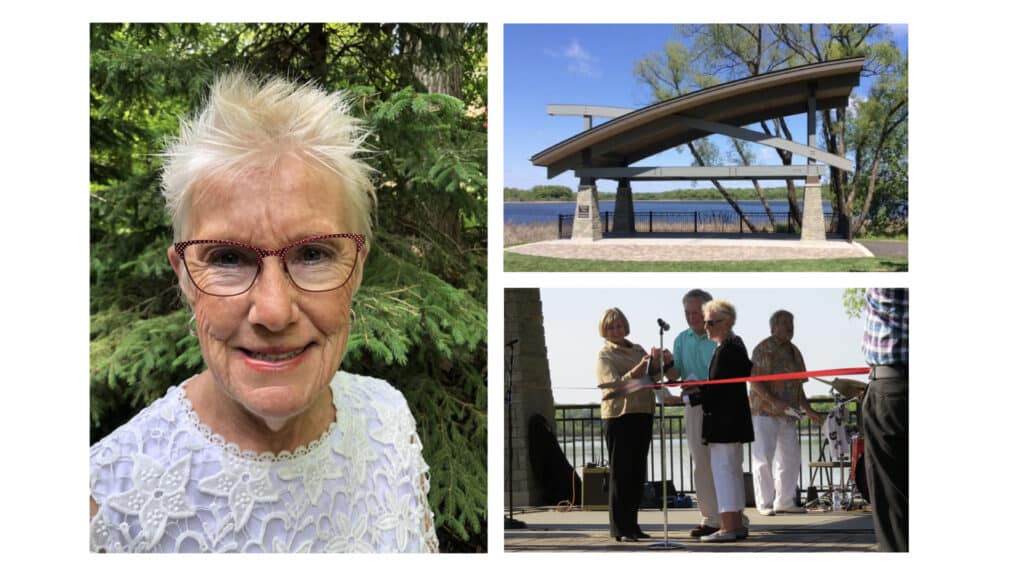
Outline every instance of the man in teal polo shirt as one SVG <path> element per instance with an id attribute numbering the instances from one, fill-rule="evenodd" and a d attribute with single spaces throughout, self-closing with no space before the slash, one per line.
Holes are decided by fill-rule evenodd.
<path id="1" fill-rule="evenodd" d="M 697 288 L 686 293 L 682 300 L 686 321 L 689 327 L 675 338 L 673 348 L 674 363 L 684 381 L 707 381 L 710 363 L 717 344 L 706 337 L 702 305 L 714 298 L 707 292 Z M 703 419 L 703 410 L 699 404 L 699 394 L 694 394 L 687 399 L 685 412 L 688 446 L 694 466 L 695 488 L 702 519 L 701 523 L 689 533 L 696 538 L 716 532 L 720 524 L 717 500 L 710 465 L 709 447 L 702 442 L 701 428 Z"/>

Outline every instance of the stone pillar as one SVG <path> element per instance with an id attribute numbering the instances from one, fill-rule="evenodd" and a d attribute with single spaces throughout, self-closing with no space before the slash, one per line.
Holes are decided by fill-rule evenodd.
<path id="1" fill-rule="evenodd" d="M 612 231 L 618 234 L 635 234 L 635 216 L 632 193 L 629 179 L 620 179 L 616 194 Z"/>
<path id="2" fill-rule="evenodd" d="M 529 421 L 534 414 L 542 414 L 554 430 L 554 404 L 550 378 L 540 296 L 537 288 L 505 289 L 504 322 L 505 352 L 504 359 L 505 400 L 504 455 L 502 466 L 505 470 L 503 496 L 506 509 L 509 505 L 509 477 L 512 485 L 512 504 L 515 508 L 542 504 L 543 488 L 537 484 L 530 466 L 528 441 Z M 509 464 L 509 450 L 513 458 Z M 510 372 L 510 360 L 514 360 Z"/>
<path id="3" fill-rule="evenodd" d="M 801 241 L 822 241 L 826 240 L 821 194 L 820 176 L 808 176 L 805 182 L 801 234 Z M 817 111 L 816 92 L 817 86 L 815 82 L 811 82 L 808 86 L 807 111 L 807 145 L 813 147 L 816 143 L 816 133 Z M 807 158 L 807 165 L 812 167 L 815 163 L 813 158 Z"/>
<path id="4" fill-rule="evenodd" d="M 603 236 L 600 210 L 599 206 L 597 188 L 593 180 L 582 179 L 577 196 L 577 203 L 574 218 L 572 240 L 577 241 L 593 241 L 600 240 Z"/>
<path id="5" fill-rule="evenodd" d="M 819 177 L 815 176 L 807 179 L 804 189 L 803 212 L 801 235 L 801 241 L 826 241 L 821 192 L 821 186 Z"/>

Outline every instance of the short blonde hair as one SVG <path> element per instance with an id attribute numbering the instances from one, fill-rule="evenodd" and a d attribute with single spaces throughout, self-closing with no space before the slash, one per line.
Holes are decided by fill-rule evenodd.
<path id="1" fill-rule="evenodd" d="M 300 85 L 280 78 L 258 78 L 246 72 L 232 72 L 215 79 L 205 106 L 191 119 L 181 119 L 179 136 L 169 142 L 163 155 L 165 159 L 161 187 L 173 225 L 175 241 L 181 241 L 187 224 L 194 190 L 201 181 L 213 177 L 231 177 L 247 171 L 271 171 L 287 158 L 299 159 L 311 170 L 339 182 L 346 212 L 343 217 L 349 232 L 370 236 L 372 229 L 372 212 L 377 198 L 370 179 L 372 168 L 357 157 L 365 152 L 364 143 L 369 133 L 361 121 L 349 115 L 350 106 L 347 95 L 341 92 L 329 93 L 309 83 Z"/>
<path id="2" fill-rule="evenodd" d="M 630 332 L 630 328 L 628 320 L 624 314 L 620 309 L 613 307 L 604 312 L 599 323 L 599 335 L 603 338 L 607 339 L 607 328 L 614 322 L 620 320 L 623 322 L 625 333 L 628 336 Z"/>
<path id="3" fill-rule="evenodd" d="M 737 317 L 735 307 L 728 301 L 721 299 L 714 299 L 703 304 L 702 310 L 706 315 L 710 313 L 718 313 L 727 317 L 730 321 L 730 325 L 734 325 Z"/>

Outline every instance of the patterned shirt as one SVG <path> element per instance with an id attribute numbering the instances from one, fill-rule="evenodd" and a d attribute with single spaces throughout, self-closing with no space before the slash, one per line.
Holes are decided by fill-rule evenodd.
<path id="1" fill-rule="evenodd" d="M 90 449 L 90 495 L 100 508 L 90 523 L 90 549 L 99 552 L 437 552 L 438 544 L 428 499 L 429 478 L 414 420 L 403 395 L 384 380 L 338 372 L 330 385 L 336 412 L 335 420 L 320 438 L 292 452 L 255 454 L 227 441 L 199 420 L 185 391 L 188 382 L 171 388 L 167 393 Z"/>
<path id="2" fill-rule="evenodd" d="M 869 288 L 866 294 L 867 313 L 862 348 L 866 362 L 870 365 L 908 365 L 909 351 L 909 290 L 905 288 Z"/>
<path id="3" fill-rule="evenodd" d="M 751 376 L 767 375 L 806 371 L 805 364 L 799 349 L 790 342 L 785 342 L 771 335 L 756 346 L 751 357 L 753 364 Z M 799 409 L 802 390 L 802 383 L 807 381 L 807 377 L 800 379 L 760 382 L 773 396 L 782 400 L 790 407 Z M 767 416 L 786 417 L 785 411 L 776 408 L 772 402 L 765 398 L 752 386 L 749 392 L 752 416 Z"/>

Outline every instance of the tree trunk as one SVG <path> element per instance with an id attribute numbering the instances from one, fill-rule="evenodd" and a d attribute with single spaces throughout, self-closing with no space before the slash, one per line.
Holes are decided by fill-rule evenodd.
<path id="1" fill-rule="evenodd" d="M 461 99 L 462 91 L 463 68 L 461 62 L 449 61 L 439 64 L 421 54 L 424 50 L 423 42 L 417 38 L 409 48 L 409 54 L 412 60 L 412 73 L 429 93 L 442 94 Z M 462 243 L 463 219 L 461 212 L 445 206 L 424 206 L 433 227 L 447 237 L 458 243 Z M 426 33 L 438 39 L 443 43 L 460 44 L 465 33 L 460 23 L 434 23 L 420 26 Z"/>
<path id="2" fill-rule="evenodd" d="M 312 23 L 307 26 L 309 32 L 306 38 L 307 50 L 310 61 L 310 76 L 315 79 L 319 85 L 326 86 L 328 82 L 328 36 L 323 23 Z"/>
<path id="3" fill-rule="evenodd" d="M 440 93 L 462 99 L 462 89 L 463 67 L 461 62 L 455 61 L 448 61 L 442 66 L 433 65 L 426 66 L 416 62 L 413 66 L 413 72 L 416 77 L 430 93 Z M 465 34 L 461 24 L 455 23 L 426 24 L 423 28 L 442 41 L 454 45 L 460 44 Z"/>
<path id="4" fill-rule="evenodd" d="M 850 221 L 853 196 L 847 197 L 847 186 L 850 182 L 846 172 L 833 167 L 830 171 L 831 180 L 830 184 L 834 200 L 833 211 L 834 218 L 838 218 L 838 233 L 848 241 L 852 240 Z M 828 151 L 845 158 L 845 142 L 843 135 L 845 128 L 845 109 L 836 109 L 834 121 L 829 112 L 823 113 L 823 129 Z M 851 184 L 849 193 L 853 194 L 855 190 Z"/>
<path id="5" fill-rule="evenodd" d="M 798 197 L 796 188 L 792 180 L 786 180 L 787 194 L 787 199 L 789 207 L 789 214 L 798 226 L 802 226 L 802 212 Z M 774 135 L 763 120 L 761 123 L 762 128 L 766 135 L 780 136 L 780 132 L 784 135 L 785 139 L 792 140 L 792 136 L 784 119 L 785 118 L 777 118 L 772 120 L 776 127 Z M 775 148 L 784 166 L 792 166 L 792 153 L 786 150 Z"/>
<path id="6" fill-rule="evenodd" d="M 770 232 L 775 232 L 775 219 L 770 207 L 764 196 L 758 181 L 754 178 L 752 182 L 756 193 L 766 213 L 769 220 Z M 737 139 L 731 138 L 735 149 L 744 166 L 750 166 L 750 160 Z"/>
<path id="7" fill-rule="evenodd" d="M 716 187 L 725 200 L 730 204 L 741 220 L 751 231 L 755 229 L 740 207 L 718 180 L 711 180 L 712 184 Z M 700 166 L 705 166 L 703 159 L 690 141 L 687 145 L 692 155 Z"/>

